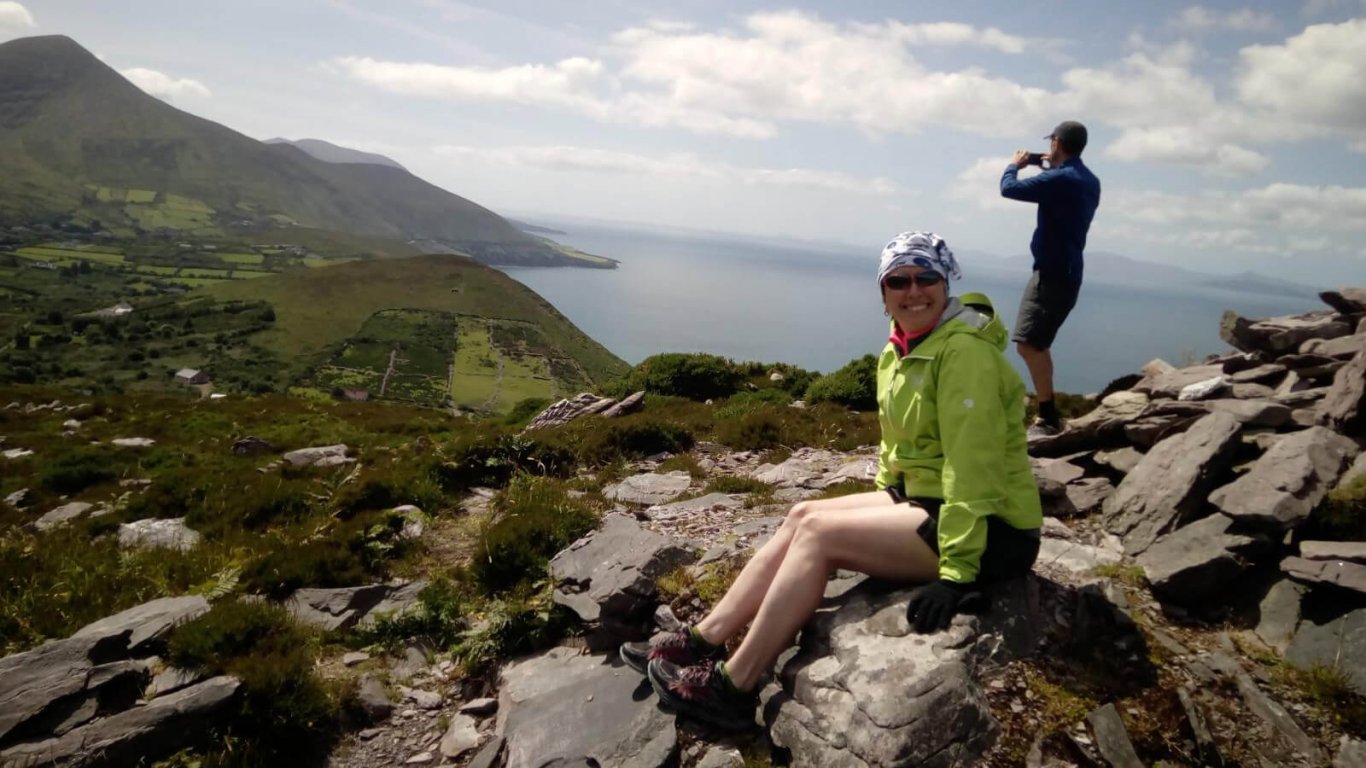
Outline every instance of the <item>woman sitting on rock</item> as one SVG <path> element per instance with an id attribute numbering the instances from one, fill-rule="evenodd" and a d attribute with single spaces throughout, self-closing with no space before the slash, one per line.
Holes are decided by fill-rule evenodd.
<path id="1" fill-rule="evenodd" d="M 912 593 L 906 617 L 917 633 L 946 629 L 953 616 L 979 600 L 978 584 L 1027 574 L 1037 556 L 1042 518 L 1038 494 L 1027 455 L 1023 383 L 1002 354 L 1008 333 L 983 294 L 949 297 L 949 280 L 962 277 L 955 258 L 943 240 L 932 233 L 899 233 L 882 251 L 878 281 L 886 314 L 892 318 L 890 339 L 878 361 L 877 390 L 882 435 L 876 491 L 795 504 L 769 543 L 758 550 L 714 609 L 702 621 L 647 643 L 627 643 L 619 650 L 624 662 L 647 675 L 662 700 L 674 709 L 723 727 L 741 728 L 753 725 L 760 680 L 821 603 L 829 574 L 836 569 L 856 570 L 887 581 L 925 584 Z M 726 659 L 723 644 L 751 624 L 736 652 Z"/>

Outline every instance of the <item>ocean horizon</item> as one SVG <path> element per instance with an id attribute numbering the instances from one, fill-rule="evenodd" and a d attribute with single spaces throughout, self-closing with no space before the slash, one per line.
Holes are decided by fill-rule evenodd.
<path id="1" fill-rule="evenodd" d="M 502 270 L 541 295 L 583 331 L 630 364 L 661 352 L 708 352 L 741 361 L 784 362 L 827 373 L 862 355 L 879 352 L 886 342 L 888 327 L 876 289 L 877 249 L 861 255 L 854 247 L 790 244 L 726 235 L 540 219 L 536 223 L 566 232 L 552 239 L 621 262 L 616 270 L 506 267 Z M 1219 337 L 1219 319 L 1226 308 L 1252 318 L 1322 309 L 1315 298 L 1280 296 L 1201 286 L 1124 285 L 1092 279 L 1084 284 L 1078 303 L 1054 344 L 1055 387 L 1062 392 L 1089 393 L 1159 357 L 1179 366 L 1230 349 Z M 975 291 L 987 294 L 1007 327 L 1013 327 L 1020 294 L 1029 275 L 1027 263 L 1004 268 L 1002 260 L 959 258 L 965 278 L 952 285 L 953 294 Z M 1032 391 L 1027 372 L 1012 346 L 1005 353 Z"/>

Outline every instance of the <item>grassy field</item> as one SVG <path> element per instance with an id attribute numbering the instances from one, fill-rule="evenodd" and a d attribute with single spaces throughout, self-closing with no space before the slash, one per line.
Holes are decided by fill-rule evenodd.
<path id="1" fill-rule="evenodd" d="M 259 340 L 286 360 L 296 361 L 300 369 L 327 362 L 317 356 L 329 349 L 336 349 L 358 332 L 374 313 L 398 307 L 513 321 L 536 329 L 543 341 L 547 358 L 573 359 L 577 365 L 561 365 L 556 373 L 568 391 L 607 382 L 627 369 L 625 364 L 570 323 L 542 298 L 506 275 L 462 257 L 429 255 L 398 261 L 357 261 L 318 271 L 286 273 L 271 281 L 227 281 L 207 290 L 219 299 L 262 299 L 276 308 L 275 327 Z M 463 373 L 457 348 L 457 376 Z"/>
<path id="2" fill-rule="evenodd" d="M 260 265 L 264 263 L 264 255 L 257 253 L 221 253 L 217 255 L 222 261 L 233 264 L 250 265 Z"/>

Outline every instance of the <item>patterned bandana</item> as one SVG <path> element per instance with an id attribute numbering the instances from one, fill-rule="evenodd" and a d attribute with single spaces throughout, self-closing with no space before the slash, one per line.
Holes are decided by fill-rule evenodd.
<path id="1" fill-rule="evenodd" d="M 961 279 L 962 275 L 954 255 L 943 239 L 933 233 L 923 232 L 904 232 L 895 236 L 882 250 L 878 276 L 879 287 L 888 274 L 899 267 L 912 265 L 940 274 L 946 281 Z"/>

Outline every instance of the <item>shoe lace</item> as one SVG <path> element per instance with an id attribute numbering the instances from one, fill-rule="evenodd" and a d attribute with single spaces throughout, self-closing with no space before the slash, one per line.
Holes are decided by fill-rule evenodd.
<path id="1" fill-rule="evenodd" d="M 714 668 L 709 665 L 695 665 L 684 669 L 679 674 L 677 679 L 670 684 L 670 688 L 682 697 L 691 700 L 698 698 L 704 691 L 711 687 Z"/>
<path id="2" fill-rule="evenodd" d="M 685 628 L 661 638 L 658 643 L 652 646 L 650 650 L 649 657 L 653 659 L 662 656 L 664 652 L 685 649 L 690 646 L 690 639 L 687 628 Z"/>

